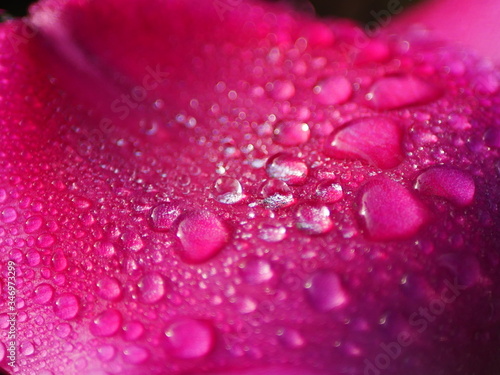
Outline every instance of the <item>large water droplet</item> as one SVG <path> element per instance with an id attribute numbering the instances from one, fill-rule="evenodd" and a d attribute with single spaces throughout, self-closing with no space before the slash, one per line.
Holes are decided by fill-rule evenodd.
<path id="1" fill-rule="evenodd" d="M 268 281 L 273 277 L 274 273 L 271 267 L 271 265 L 267 260 L 255 258 L 253 258 L 246 261 L 242 269 L 242 273 L 244 278 L 248 283 L 253 284 L 259 284 Z"/>
<path id="2" fill-rule="evenodd" d="M 100 314 L 94 318 L 90 324 L 89 328 L 91 333 L 95 336 L 100 337 L 108 337 L 113 335 L 117 332 L 121 325 L 122 321 L 122 317 L 119 311 L 114 309 L 108 309 Z"/>
<path id="3" fill-rule="evenodd" d="M 122 292 L 120 284 L 117 279 L 113 277 L 105 276 L 97 282 L 97 294 L 102 298 L 107 300 L 112 301 L 118 300 L 121 296 Z"/>
<path id="4" fill-rule="evenodd" d="M 407 238 L 415 234 L 425 222 L 427 218 L 427 213 L 425 208 L 420 201 L 415 198 L 410 192 L 398 183 L 386 178 L 378 178 L 365 185 L 361 200 L 361 208 L 360 213 L 365 222 L 370 237 L 375 240 L 389 240 L 401 238 Z"/>
<path id="5" fill-rule="evenodd" d="M 278 153 L 269 159 L 266 166 L 266 173 L 272 178 L 281 180 L 291 185 L 299 185 L 304 183 L 308 174 L 308 167 L 302 160 L 289 154 L 283 153 Z"/>
<path id="6" fill-rule="evenodd" d="M 322 80 L 317 83 L 313 90 L 315 97 L 316 101 L 322 104 L 327 105 L 334 105 L 341 104 L 348 100 L 352 93 L 352 85 L 346 77 L 342 76 L 334 76 Z"/>
<path id="7" fill-rule="evenodd" d="M 162 203 L 153 208 L 150 215 L 150 221 L 152 226 L 154 230 L 159 231 L 166 231 L 170 229 L 181 213 L 179 205 L 175 203 Z"/>
<path id="8" fill-rule="evenodd" d="M 244 196 L 242 191 L 242 187 L 239 181 L 233 178 L 224 176 L 217 179 L 214 186 L 216 198 L 220 203 L 229 204 L 233 204 L 239 202 Z"/>
<path id="9" fill-rule="evenodd" d="M 75 295 L 69 293 L 65 293 L 60 296 L 55 300 L 54 307 L 54 311 L 57 316 L 62 319 L 68 320 L 72 319 L 76 317 L 79 311 L 80 307 L 79 301 Z"/>
<path id="10" fill-rule="evenodd" d="M 296 216 L 296 224 L 297 228 L 309 234 L 321 234 L 325 233 L 329 231 L 333 228 L 333 222 L 330 217 L 330 213 L 329 209 L 325 206 L 319 206 L 307 204 L 303 204 L 297 209 Z"/>
<path id="11" fill-rule="evenodd" d="M 278 123 L 274 130 L 274 141 L 278 144 L 285 146 L 296 146 L 305 143 L 309 140 L 310 136 L 310 130 L 308 124 L 292 121 L 284 121 L 279 123 Z"/>
<path id="12" fill-rule="evenodd" d="M 51 285 L 44 283 L 42 283 L 37 286 L 34 291 L 34 295 L 32 299 L 34 303 L 41 304 L 45 304 L 49 302 L 52 298 L 53 297 L 54 289 Z"/>
<path id="13" fill-rule="evenodd" d="M 315 194 L 316 198 L 321 201 L 325 203 L 334 203 L 342 199 L 343 195 L 343 190 L 341 185 L 330 180 L 320 182 L 317 187 Z"/>
<path id="14" fill-rule="evenodd" d="M 261 193 L 264 198 L 263 202 L 266 207 L 271 209 L 275 209 L 289 206 L 294 203 L 294 198 L 291 190 L 289 186 L 284 182 L 279 180 L 272 179 L 265 182 L 261 189 Z"/>
<path id="15" fill-rule="evenodd" d="M 475 184 L 473 178 L 467 173 L 458 169 L 446 167 L 433 167 L 422 173 L 416 180 L 415 188 L 419 191 L 423 193 L 442 197 L 450 201 L 459 206 L 465 206 L 470 205 L 473 201 L 475 190 Z"/>
<path id="16" fill-rule="evenodd" d="M 165 282 L 162 276 L 158 273 L 150 273 L 145 276 L 140 280 L 138 284 L 141 294 L 141 298 L 144 303 L 151 304 L 156 303 L 164 297 L 166 291 L 165 288 Z"/>
<path id="17" fill-rule="evenodd" d="M 189 359 L 202 357 L 208 354 L 214 346 L 215 336 L 214 330 L 211 324 L 207 322 L 188 318 L 180 318 L 170 324 L 166 330 L 165 333 L 167 340 L 167 348 L 173 355 L 179 358 Z"/>
<path id="18" fill-rule="evenodd" d="M 228 229 L 222 221 L 212 213 L 208 211 L 196 211 L 189 214 L 180 222 L 177 232 L 177 235 L 181 242 L 182 246 L 181 256 L 184 261 L 190 263 L 201 263 L 206 261 L 213 257 L 222 249 L 229 239 L 229 233 Z"/>
<path id="19" fill-rule="evenodd" d="M 325 153 L 330 156 L 341 159 L 345 158 L 360 159 L 383 169 L 395 167 L 401 162 L 403 158 L 401 146 L 402 138 L 401 129 L 392 121 L 382 117 L 366 117 L 351 121 L 345 126 L 338 131 L 330 135 L 324 149 Z"/>
<path id="20" fill-rule="evenodd" d="M 394 109 L 412 105 L 424 104 L 437 99 L 441 94 L 439 90 L 431 84 L 413 76 L 392 76 L 382 78 L 373 84 L 367 97 L 369 105 L 374 108 L 382 110 Z"/>
<path id="21" fill-rule="evenodd" d="M 347 302 L 347 296 L 342 286 L 338 275 L 334 272 L 326 270 L 320 270 L 315 273 L 307 282 L 305 286 L 307 296 L 312 306 L 318 311 L 325 312 L 343 305 Z"/>

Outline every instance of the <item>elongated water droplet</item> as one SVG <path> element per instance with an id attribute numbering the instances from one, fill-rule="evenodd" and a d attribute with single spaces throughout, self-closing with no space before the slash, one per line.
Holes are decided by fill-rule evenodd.
<path id="1" fill-rule="evenodd" d="M 42 283 L 37 286 L 34 291 L 34 296 L 32 300 L 36 303 L 39 304 L 45 304 L 52 300 L 54 289 L 51 285 L 44 283 Z"/>
<path id="2" fill-rule="evenodd" d="M 54 307 L 54 311 L 57 316 L 62 319 L 68 320 L 72 319 L 76 317 L 80 309 L 80 305 L 78 299 L 75 295 L 69 293 L 65 293 L 60 296 L 55 300 Z"/>
<path id="3" fill-rule="evenodd" d="M 320 183 L 317 188 L 315 194 L 316 198 L 320 201 L 326 203 L 334 203 L 342 199 L 343 195 L 343 190 L 341 185 L 332 181 L 328 180 Z"/>
<path id="4" fill-rule="evenodd" d="M 25 225 L 25 232 L 28 233 L 33 233 L 40 229 L 43 223 L 43 221 L 41 217 L 37 216 L 32 216 L 27 219 Z"/>
<path id="5" fill-rule="evenodd" d="M 274 273 L 269 262 L 267 260 L 255 258 L 247 260 L 242 269 L 242 273 L 244 278 L 248 283 L 253 284 L 259 284 L 265 282 L 269 280 L 273 277 Z"/>
<path id="6" fill-rule="evenodd" d="M 320 103 L 326 105 L 334 105 L 341 104 L 348 100 L 352 93 L 352 85 L 346 77 L 342 76 L 334 76 L 332 77 L 326 78 L 318 82 L 313 91 L 315 95 L 315 99 Z"/>
<path id="7" fill-rule="evenodd" d="M 123 352 L 123 356 L 124 360 L 128 363 L 135 364 L 140 364 L 146 362 L 150 355 L 148 350 L 142 346 L 134 345 L 133 346 L 129 346 L 124 349 Z"/>

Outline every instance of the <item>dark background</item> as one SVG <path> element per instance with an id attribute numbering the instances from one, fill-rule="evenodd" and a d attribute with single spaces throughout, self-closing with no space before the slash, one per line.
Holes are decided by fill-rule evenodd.
<path id="1" fill-rule="evenodd" d="M 388 8 L 389 3 L 394 4 L 399 2 L 403 6 L 405 10 L 415 3 L 422 1 L 420 0 L 310 0 L 318 15 L 323 16 L 335 16 L 352 18 L 363 22 L 367 22 L 374 19 L 372 12 L 377 12 Z M 21 0 L 5 0 L 0 3 L 0 9 L 4 9 L 13 16 L 24 16 L 30 3 L 35 1 Z M 307 0 L 280 0 L 294 4 L 299 8 L 306 8 L 310 7 Z"/>

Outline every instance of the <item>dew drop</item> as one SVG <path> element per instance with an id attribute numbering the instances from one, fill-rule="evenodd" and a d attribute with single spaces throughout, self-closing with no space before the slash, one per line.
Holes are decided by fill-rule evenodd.
<path id="1" fill-rule="evenodd" d="M 308 174 L 308 167 L 302 160 L 289 154 L 283 153 L 278 153 L 269 159 L 266 165 L 266 172 L 271 177 L 285 182 L 291 185 L 299 185 L 304 183 Z"/>
<path id="2" fill-rule="evenodd" d="M 157 231 L 166 231 L 170 229 L 181 213 L 179 205 L 174 203 L 162 203 L 153 208 L 150 214 L 150 221 L 153 229 Z"/>
<path id="3" fill-rule="evenodd" d="M 224 176 L 217 179 L 214 186 L 217 201 L 224 204 L 233 204 L 239 202 L 244 196 L 242 191 L 242 187 L 240 183 L 237 179 L 229 177 Z"/>
<path id="4" fill-rule="evenodd" d="M 260 284 L 270 280 L 273 277 L 274 273 L 271 267 L 271 265 L 267 260 L 256 258 L 251 259 L 247 260 L 242 269 L 242 276 L 244 277 L 245 281 L 251 284 Z"/>
<path id="5" fill-rule="evenodd" d="M 29 234 L 35 232 L 39 229 L 40 229 L 43 223 L 43 221 L 41 217 L 37 216 L 32 216 L 27 219 L 25 223 L 25 232 Z"/>
<path id="6" fill-rule="evenodd" d="M 286 236 L 287 230 L 286 232 L 286 227 L 276 224 L 259 224 L 259 231 L 258 236 L 265 241 L 270 242 L 279 242 L 283 240 Z"/>
<path id="7" fill-rule="evenodd" d="M 205 356 L 213 349 L 215 338 L 215 334 L 212 325 L 207 322 L 188 318 L 180 318 L 171 323 L 165 331 L 165 335 L 167 339 L 167 349 L 175 356 L 179 358 L 189 359 L 198 358 Z"/>
<path id="8" fill-rule="evenodd" d="M 459 206 L 465 206 L 469 205 L 473 202 L 475 191 L 475 184 L 473 178 L 467 173 L 458 169 L 446 167 L 433 167 L 420 174 L 415 183 L 415 188 L 422 193 L 441 197 L 446 199 Z"/>
<path id="9" fill-rule="evenodd" d="M 65 338 L 69 336 L 72 330 L 70 325 L 66 323 L 63 323 L 56 325 L 54 331 L 55 335 L 61 338 Z"/>
<path id="10" fill-rule="evenodd" d="M 125 362 L 133 364 L 140 364 L 146 362 L 150 355 L 148 350 L 147 349 L 140 346 L 134 345 L 133 346 L 129 346 L 124 349 L 123 352 L 123 357 L 125 361 Z"/>
<path id="11" fill-rule="evenodd" d="M 347 101 L 350 97 L 352 93 L 352 85 L 346 77 L 342 76 L 332 76 L 334 77 L 329 77 L 318 82 L 316 86 L 312 89 L 315 96 L 316 101 L 324 105 L 334 105 L 341 104 Z"/>
<path id="12" fill-rule="evenodd" d="M 31 250 L 27 253 L 26 257 L 28 265 L 33 266 L 31 267 L 37 266 L 40 264 L 41 260 L 41 256 L 39 252 L 35 250 Z"/>
<path id="13" fill-rule="evenodd" d="M 116 301 L 121 297 L 122 293 L 121 287 L 119 281 L 113 277 L 105 276 L 97 282 L 97 295 L 106 300 L 112 301 Z"/>
<path id="14" fill-rule="evenodd" d="M 317 187 L 315 194 L 316 198 L 321 201 L 325 203 L 334 203 L 342 199 L 343 195 L 343 190 L 341 185 L 330 180 L 320 182 Z"/>
<path id="15" fill-rule="evenodd" d="M 325 312 L 344 305 L 347 301 L 347 296 L 342 286 L 338 275 L 334 272 L 326 270 L 319 270 L 305 283 L 306 293 L 310 303 L 317 311 Z"/>
<path id="16" fill-rule="evenodd" d="M 413 76 L 389 76 L 381 79 L 373 84 L 367 97 L 368 101 L 368 105 L 376 109 L 383 110 L 387 110 L 399 108 L 412 105 L 424 104 L 437 99 L 441 94 L 439 90 L 431 84 Z"/>
<path id="17" fill-rule="evenodd" d="M 271 209 L 275 209 L 289 206 L 294 203 L 294 198 L 291 190 L 289 186 L 284 182 L 279 180 L 272 179 L 265 182 L 261 189 L 261 193 L 264 198 L 263 202 L 266 207 Z"/>
<path id="18" fill-rule="evenodd" d="M 401 129 L 391 120 L 381 117 L 366 117 L 351 121 L 335 133 L 329 136 L 324 149 L 325 153 L 329 156 L 341 159 L 347 158 L 363 160 L 380 168 L 386 169 L 395 167 L 402 161 L 403 157 L 401 145 L 402 139 Z"/>
<path id="19" fill-rule="evenodd" d="M 54 311 L 56 315 L 60 318 L 65 320 L 69 320 L 75 318 L 79 312 L 80 306 L 79 302 L 76 296 L 69 293 L 65 293 L 60 296 L 55 300 L 54 307 Z"/>
<path id="20" fill-rule="evenodd" d="M 144 327 L 141 322 L 136 321 L 132 321 L 124 325 L 123 329 L 124 333 L 125 340 L 130 341 L 134 341 L 138 339 L 143 335 L 144 331 Z"/>
<path id="21" fill-rule="evenodd" d="M 278 333 L 280 342 L 286 347 L 293 349 L 300 348 L 304 346 L 305 344 L 305 340 L 298 330 L 296 330 L 291 328 L 287 328 L 282 330 Z"/>
<path id="22" fill-rule="evenodd" d="M 104 362 L 108 362 L 112 360 L 116 355 L 116 348 L 112 345 L 103 345 L 97 348 L 97 354 L 100 360 Z"/>
<path id="23" fill-rule="evenodd" d="M 297 228 L 309 234 L 321 234 L 325 233 L 329 231 L 333 228 L 333 222 L 330 217 L 330 213 L 329 209 L 325 206 L 319 206 L 307 204 L 303 204 L 297 209 L 296 216 L 296 224 Z"/>
<path id="24" fill-rule="evenodd" d="M 292 98 L 295 94 L 296 90 L 294 85 L 291 81 L 287 80 L 278 80 L 273 83 L 270 93 L 273 98 L 280 101 L 288 100 Z"/>
<path id="25" fill-rule="evenodd" d="M 23 354 L 25 356 L 30 356 L 34 354 L 35 350 L 35 348 L 32 342 L 28 341 L 24 341 L 20 343 L 19 349 L 22 355 Z"/>
<path id="26" fill-rule="evenodd" d="M 56 251 L 53 256 L 52 258 L 52 262 L 53 268 L 56 272 L 60 272 L 65 270 L 67 268 L 68 264 L 67 260 L 63 252 L 61 251 Z"/>
<path id="27" fill-rule="evenodd" d="M 138 286 L 141 293 L 141 299 L 144 303 L 149 304 L 153 304 L 159 301 L 164 297 L 165 293 L 165 282 L 162 276 L 158 273 L 150 273 L 145 276 L 139 281 Z"/>
<path id="28" fill-rule="evenodd" d="M 47 248 L 54 244 L 55 240 L 54 236 L 53 236 L 49 234 L 43 234 L 38 237 L 38 246 L 40 246 L 42 248 Z"/>
<path id="29" fill-rule="evenodd" d="M 310 130 L 308 124 L 292 121 L 285 121 L 278 123 L 274 130 L 274 141 L 278 144 L 285 146 L 297 146 L 307 142 L 310 137 Z"/>
<path id="30" fill-rule="evenodd" d="M 122 235 L 121 238 L 124 244 L 124 248 L 129 251 L 136 252 L 141 251 L 144 247 L 144 243 L 141 237 L 141 236 L 136 233 L 131 232 L 127 232 Z"/>
<path id="31" fill-rule="evenodd" d="M 17 218 L 17 213 L 14 208 L 10 207 L 7 207 L 0 212 L 0 219 L 5 223 L 9 223 L 14 222 Z"/>
<path id="32" fill-rule="evenodd" d="M 375 240 L 390 240 L 410 237 L 415 234 L 426 221 L 427 217 L 427 213 L 425 208 L 420 201 L 415 198 L 408 190 L 398 183 L 386 178 L 382 178 L 373 180 L 365 185 L 361 199 L 361 205 L 360 214 L 364 221 L 370 237 Z"/>
<path id="33" fill-rule="evenodd" d="M 218 217 L 209 211 L 195 211 L 186 216 L 180 223 L 177 231 L 177 235 L 182 245 L 182 249 L 180 255 L 183 260 L 188 263 L 202 263 L 212 258 L 222 249 L 229 239 L 229 232 L 224 223 L 220 221 Z"/>
<path id="34" fill-rule="evenodd" d="M 37 303 L 38 304 L 43 304 L 41 305 L 48 303 L 52 299 L 54 291 L 54 289 L 51 285 L 44 283 L 42 283 L 37 286 L 34 291 L 33 302 Z"/>
<path id="35" fill-rule="evenodd" d="M 90 324 L 89 329 L 92 334 L 97 337 L 108 337 L 113 335 L 117 332 L 121 325 L 122 321 L 122 317 L 119 311 L 115 309 L 108 309 L 100 314 L 94 318 Z"/>

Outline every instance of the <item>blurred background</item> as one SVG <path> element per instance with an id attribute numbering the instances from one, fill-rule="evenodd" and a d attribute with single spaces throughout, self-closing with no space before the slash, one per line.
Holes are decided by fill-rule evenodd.
<path id="1" fill-rule="evenodd" d="M 308 11 L 314 9 L 317 14 L 321 16 L 330 16 L 345 17 L 355 19 L 361 22 L 367 22 L 374 19 L 373 14 L 392 6 L 397 8 L 399 3 L 405 10 L 422 0 L 309 0 L 277 0 L 290 3 L 300 9 L 304 9 Z M 0 8 L 5 10 L 12 15 L 17 17 L 26 15 L 28 6 L 35 1 L 21 0 L 13 0 L 0 2 Z"/>

